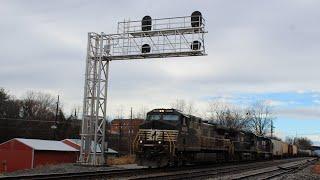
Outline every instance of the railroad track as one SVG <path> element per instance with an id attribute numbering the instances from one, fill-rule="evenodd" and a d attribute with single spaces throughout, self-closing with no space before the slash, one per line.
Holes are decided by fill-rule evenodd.
<path id="1" fill-rule="evenodd" d="M 212 179 L 216 178 L 223 179 L 242 179 L 253 178 L 254 176 L 255 175 L 250 176 L 242 174 L 243 172 L 256 170 L 258 171 L 263 168 L 277 166 L 288 163 L 293 162 L 300 160 L 303 161 L 302 158 L 296 159 L 291 159 L 272 161 L 261 162 L 246 164 L 242 164 L 222 167 L 208 168 L 196 169 L 190 170 L 186 170 L 174 172 L 165 172 L 154 174 L 143 175 L 134 177 L 130 177 L 129 179 L 134 180 L 132 179 L 139 180 L 147 180 L 153 179 L 151 180 L 164 179 L 176 180 L 189 179 L 205 179 L 209 178 Z M 286 171 L 283 167 L 283 171 L 285 171 L 286 173 Z M 231 175 L 236 174 L 233 176 Z"/>
<path id="2" fill-rule="evenodd" d="M 150 169 L 146 168 L 138 169 L 131 169 L 109 170 L 92 171 L 84 172 L 42 174 L 30 175 L 10 176 L 6 176 L 0 177 L 0 180 L 7 179 L 67 179 L 106 179 L 104 178 L 112 179 L 116 179 L 120 178 L 125 179 L 183 179 L 196 179 L 209 177 L 211 178 L 224 176 L 228 174 L 234 174 L 242 172 L 246 170 L 252 170 L 259 169 L 270 166 L 278 165 L 305 159 L 303 158 L 293 158 L 295 159 L 290 159 L 271 161 L 266 161 L 246 163 L 242 163 L 235 165 L 230 165 L 230 163 L 226 163 L 222 165 L 216 164 L 212 165 L 190 166 L 179 168 L 164 168 Z"/>
<path id="3" fill-rule="evenodd" d="M 206 166 L 202 165 L 198 165 L 196 166 L 189 166 L 177 168 L 155 168 L 149 169 L 151 168 L 131 169 L 126 169 L 110 170 L 88 171 L 60 173 L 54 173 L 38 174 L 20 175 L 4 176 L 0 176 L 0 180 L 9 179 L 33 179 L 37 180 L 48 179 L 88 179 L 93 178 L 91 179 L 108 178 L 127 177 L 135 175 L 139 175 L 155 173 L 167 171 L 173 171 L 191 169 L 196 167 L 197 168 L 202 168 Z M 224 163 L 224 165 L 228 165 L 228 163 Z M 212 165 L 217 167 L 217 164 Z"/>
<path id="4" fill-rule="evenodd" d="M 253 172 L 241 175 L 238 175 L 238 177 L 230 178 L 234 180 L 247 179 L 252 179 L 267 180 L 272 179 L 285 175 L 285 174 L 294 173 L 305 168 L 306 167 L 314 163 L 316 159 L 317 158 L 312 158 L 314 159 L 310 159 L 302 161 L 301 161 L 298 163 L 292 164 L 284 167 L 280 166 L 274 166 L 270 168 L 261 169 L 261 170 L 254 172 L 253 170 Z"/>
<path id="5" fill-rule="evenodd" d="M 149 169 L 144 168 L 142 169 L 128 169 L 112 170 L 94 171 L 82 172 L 62 173 L 41 174 L 27 175 L 10 176 L 6 176 L 0 177 L 0 180 L 9 179 L 30 179 L 34 180 L 53 179 L 73 179 L 102 178 L 111 178 L 119 176 L 129 176 L 134 174 L 139 173 L 143 174 L 147 172 L 150 173 Z"/>

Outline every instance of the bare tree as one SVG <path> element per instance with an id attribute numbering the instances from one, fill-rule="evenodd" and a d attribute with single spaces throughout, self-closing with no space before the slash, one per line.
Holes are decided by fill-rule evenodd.
<path id="1" fill-rule="evenodd" d="M 21 118 L 21 109 L 22 105 L 20 100 L 15 100 L 17 99 L 10 98 L 5 104 L 5 116 L 3 117 L 12 118 Z"/>
<path id="2" fill-rule="evenodd" d="M 20 114 L 21 104 L 20 100 L 16 100 L 14 97 L 14 96 L 9 95 L 7 91 L 5 89 L 1 88 L 0 89 L 0 118 L 20 118 Z"/>
<path id="3" fill-rule="evenodd" d="M 297 137 L 299 138 L 294 138 L 294 144 L 298 146 L 298 148 L 303 149 L 310 149 L 310 148 L 312 145 L 312 141 L 306 137 Z"/>
<path id="4" fill-rule="evenodd" d="M 23 117 L 28 119 L 49 120 L 54 120 L 56 108 L 56 101 L 54 97 L 52 95 L 39 92 L 28 91 L 22 101 L 23 107 L 22 106 L 22 111 Z"/>
<path id="5" fill-rule="evenodd" d="M 230 128 L 243 130 L 248 128 L 250 118 L 247 115 L 247 110 L 231 104 L 222 101 L 216 100 L 209 103 L 208 114 L 208 120 L 209 120 L 217 124 Z"/>
<path id="6" fill-rule="evenodd" d="M 185 111 L 187 114 L 196 114 L 197 113 L 197 109 L 195 107 L 194 102 L 190 101 L 186 104 Z"/>
<path id="7" fill-rule="evenodd" d="M 8 94 L 5 90 L 6 89 L 0 88 L 0 118 L 6 117 L 5 116 L 5 112 L 6 104 L 9 99 L 9 95 Z"/>
<path id="8" fill-rule="evenodd" d="M 274 118 L 272 113 L 270 105 L 269 105 L 263 101 L 257 101 L 257 102 L 253 104 L 248 113 L 248 115 L 250 119 L 250 124 L 252 132 L 253 132 L 257 135 L 262 136 L 266 135 L 269 130 L 271 126 L 271 123 Z"/>
<path id="9" fill-rule="evenodd" d="M 124 119 L 124 106 L 122 105 L 120 105 L 118 109 L 117 108 L 116 112 L 117 110 L 115 118 L 118 119 Z"/>
<path id="10" fill-rule="evenodd" d="M 290 144 L 294 144 L 294 138 L 290 137 L 286 137 L 285 140 L 286 143 Z"/>
<path id="11" fill-rule="evenodd" d="M 228 104 L 224 102 L 216 100 L 217 101 L 213 101 L 209 102 L 208 115 L 209 116 L 208 119 L 217 123 L 219 123 L 219 121 L 223 121 L 225 118 L 226 113 L 230 108 L 230 104 Z"/>
<path id="12" fill-rule="evenodd" d="M 186 103 L 185 100 L 181 99 L 176 99 L 175 102 L 171 103 L 171 105 L 173 108 L 181 111 L 184 112 L 185 110 Z"/>
<path id="13" fill-rule="evenodd" d="M 172 103 L 171 102 L 171 106 L 175 109 L 179 110 L 187 114 L 195 114 L 197 110 L 195 109 L 194 104 L 194 103 L 190 101 L 191 102 L 187 102 L 183 99 L 176 99 L 176 101 Z"/>
<path id="14" fill-rule="evenodd" d="M 141 106 L 136 112 L 133 108 L 133 111 L 135 111 L 134 115 L 133 113 L 133 118 L 142 119 L 146 119 L 146 115 L 148 111 L 148 108 L 144 106 Z"/>

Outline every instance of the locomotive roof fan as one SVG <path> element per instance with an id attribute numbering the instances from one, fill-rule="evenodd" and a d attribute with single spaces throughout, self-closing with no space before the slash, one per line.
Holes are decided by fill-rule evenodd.
<path id="1" fill-rule="evenodd" d="M 141 53 L 149 53 L 151 50 L 151 48 L 149 44 L 144 44 L 143 46 L 142 44 Z"/>
<path id="2" fill-rule="evenodd" d="M 152 27 L 152 18 L 151 17 L 147 15 L 148 16 L 144 16 L 141 22 L 142 26 L 142 31 L 150 31 Z"/>
<path id="3" fill-rule="evenodd" d="M 197 11 L 194 11 L 191 15 L 191 26 L 194 27 L 200 27 L 202 24 L 202 16 L 201 12 Z"/>

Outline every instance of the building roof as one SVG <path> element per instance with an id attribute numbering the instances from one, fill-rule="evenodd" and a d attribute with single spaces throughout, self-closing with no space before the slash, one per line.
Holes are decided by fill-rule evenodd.
<path id="1" fill-rule="evenodd" d="M 65 139 L 63 140 L 67 140 L 79 146 L 80 148 L 81 144 L 81 139 Z M 112 154 L 117 154 L 118 152 L 110 148 L 108 148 L 107 151 L 104 152 Z M 101 152 L 101 150 L 99 146 L 97 144 L 96 149 L 97 147 L 97 152 Z M 91 151 L 93 151 L 93 143 L 92 141 L 91 147 Z"/>
<path id="2" fill-rule="evenodd" d="M 32 139 L 16 138 L 14 139 L 26 145 L 35 150 L 40 150 L 57 151 L 78 151 L 78 150 L 60 141 L 48 140 Z"/>
<path id="3" fill-rule="evenodd" d="M 113 119 L 111 122 L 111 124 L 116 124 L 120 123 L 129 124 L 131 123 L 133 125 L 140 124 L 144 122 L 145 120 L 143 119 L 135 118 L 133 119 Z"/>

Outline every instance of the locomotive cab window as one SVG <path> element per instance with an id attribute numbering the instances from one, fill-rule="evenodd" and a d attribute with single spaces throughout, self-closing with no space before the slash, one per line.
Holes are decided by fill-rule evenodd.
<path id="1" fill-rule="evenodd" d="M 179 120 L 179 116 L 178 115 L 174 115 L 164 114 L 163 115 L 159 114 L 151 114 L 153 115 L 148 115 L 148 118 L 146 119 L 151 120 L 158 120 L 173 121 L 177 121 Z"/>
<path id="2" fill-rule="evenodd" d="M 163 120 L 174 121 L 175 121 L 179 120 L 179 116 L 177 115 L 163 115 Z"/>
<path id="3" fill-rule="evenodd" d="M 148 118 L 148 120 L 160 120 L 161 119 L 161 115 L 149 115 Z"/>

